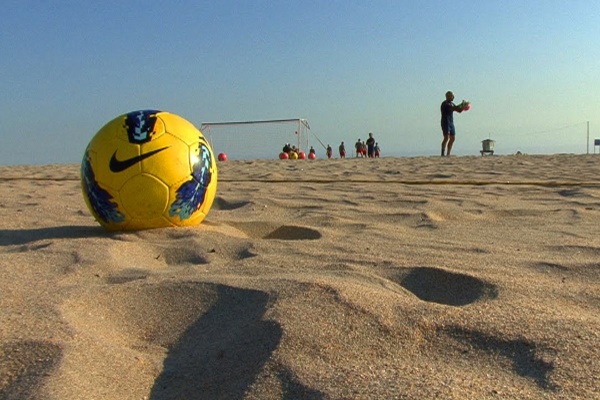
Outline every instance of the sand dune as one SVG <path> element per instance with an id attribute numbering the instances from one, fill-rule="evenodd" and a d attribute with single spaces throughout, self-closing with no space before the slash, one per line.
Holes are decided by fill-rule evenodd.
<path id="1" fill-rule="evenodd" d="M 0 399 L 501 399 L 600 399 L 600 157 L 592 155 L 551 155 L 547 156 L 433 157 L 296 161 L 265 160 L 220 162 L 218 195 L 206 220 L 198 227 L 107 234 L 91 217 L 80 194 L 79 165 L 24 166 L 0 167 Z"/>

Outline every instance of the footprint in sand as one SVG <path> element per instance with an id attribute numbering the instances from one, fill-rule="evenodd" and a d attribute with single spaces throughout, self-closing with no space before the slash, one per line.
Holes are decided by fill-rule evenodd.
<path id="1" fill-rule="evenodd" d="M 161 256 L 163 257 L 166 264 L 171 266 L 184 265 L 202 265 L 210 263 L 206 256 L 201 253 L 200 249 L 193 247 L 177 246 L 162 249 Z"/>
<path id="2" fill-rule="evenodd" d="M 231 223 L 231 225 L 253 238 L 285 240 L 316 240 L 322 237 L 321 233 L 313 229 L 299 226 L 287 225 L 275 227 L 268 223 L 254 222 Z M 251 203 L 247 201 L 230 202 L 219 196 L 217 196 L 213 205 L 213 208 L 224 211 L 239 209 Z"/>
<path id="3" fill-rule="evenodd" d="M 249 237 L 253 238 L 287 240 L 315 240 L 319 239 L 323 236 L 319 231 L 305 227 L 290 225 L 279 226 L 264 222 L 241 222 L 239 223 L 233 223 L 230 225 L 243 232 Z"/>
<path id="4" fill-rule="evenodd" d="M 230 202 L 219 196 L 217 196 L 212 206 L 212 208 L 216 209 L 217 210 L 222 210 L 226 211 L 238 209 L 250 204 L 250 202 L 248 201 Z"/>
<path id="5" fill-rule="evenodd" d="M 471 276 L 452 272 L 437 268 L 424 267 L 410 269 L 392 278 L 396 282 L 422 300 L 435 303 L 454 306 L 462 306 L 470 304 L 480 300 L 496 298 L 498 294 L 497 287 L 482 280 Z"/>
<path id="6" fill-rule="evenodd" d="M 264 239 L 294 240 L 314 240 L 318 239 L 322 237 L 321 233 L 313 229 L 297 226 L 285 226 L 285 225 L 276 229 L 265 236 L 264 235 Z"/>

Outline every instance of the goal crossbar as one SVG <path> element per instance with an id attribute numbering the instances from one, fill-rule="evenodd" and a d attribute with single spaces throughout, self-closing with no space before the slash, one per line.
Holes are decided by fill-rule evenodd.
<path id="1" fill-rule="evenodd" d="M 301 118 L 262 120 L 244 121 L 208 122 L 201 123 L 200 130 L 208 140 L 214 150 L 218 152 L 224 152 L 233 159 L 264 158 L 277 157 L 284 143 L 295 143 L 299 150 L 307 152 L 309 147 L 310 126 L 307 119 Z"/>
<path id="2" fill-rule="evenodd" d="M 202 127 L 215 126 L 238 125 L 262 124 L 277 123 L 296 122 L 300 123 L 308 129 L 310 129 L 307 119 L 298 118 L 293 119 L 289 119 L 269 120 L 244 121 L 228 122 L 206 122 L 201 124 L 201 130 Z"/>

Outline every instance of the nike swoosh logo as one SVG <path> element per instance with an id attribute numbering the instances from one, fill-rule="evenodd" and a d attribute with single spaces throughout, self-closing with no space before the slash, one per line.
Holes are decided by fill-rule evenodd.
<path id="1" fill-rule="evenodd" d="M 109 167 L 112 172 L 116 173 L 121 172 L 142 161 L 168 148 L 168 146 L 143 154 L 128 159 L 122 160 L 118 160 L 116 156 L 117 151 L 115 151 L 110 160 Z"/>

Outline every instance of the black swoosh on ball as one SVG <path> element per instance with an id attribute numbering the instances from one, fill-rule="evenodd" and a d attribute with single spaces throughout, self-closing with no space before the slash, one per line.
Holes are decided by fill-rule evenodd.
<path id="1" fill-rule="evenodd" d="M 146 159 L 168 148 L 169 146 L 162 148 L 145 153 L 128 159 L 122 160 L 117 160 L 116 155 L 117 151 L 113 154 L 110 160 L 109 167 L 112 172 L 116 173 L 121 172 L 138 163 L 145 159 Z"/>

